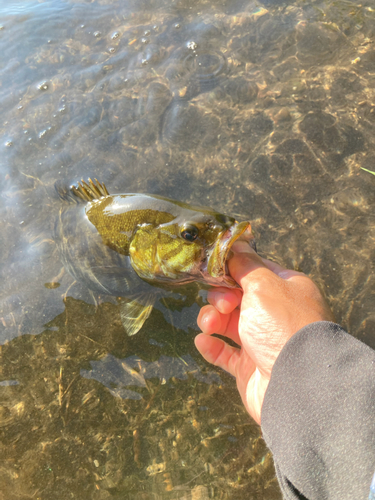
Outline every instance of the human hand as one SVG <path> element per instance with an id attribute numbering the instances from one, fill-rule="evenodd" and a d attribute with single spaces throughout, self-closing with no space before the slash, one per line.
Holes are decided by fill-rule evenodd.
<path id="1" fill-rule="evenodd" d="M 241 286 L 242 290 L 237 289 L 215 288 L 208 293 L 208 300 L 210 304 L 203 307 L 198 316 L 198 325 L 203 333 L 198 335 L 195 340 L 196 347 L 206 360 L 222 368 L 237 378 L 237 386 L 247 411 L 260 425 L 262 404 L 275 361 L 286 342 L 299 330 L 308 324 L 318 321 L 334 321 L 333 316 L 316 285 L 303 273 L 285 269 L 277 264 L 260 257 L 250 247 L 247 242 L 237 241 L 232 248 L 234 255 L 228 262 L 230 274 Z M 219 334 L 233 340 L 240 348 L 229 346 L 224 340 L 209 336 L 214 333 Z"/>

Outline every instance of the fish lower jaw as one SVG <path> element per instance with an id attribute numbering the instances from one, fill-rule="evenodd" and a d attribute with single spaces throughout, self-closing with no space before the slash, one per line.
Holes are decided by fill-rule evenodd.
<path id="1" fill-rule="evenodd" d="M 225 262 L 225 266 L 223 270 L 215 276 L 213 276 L 208 272 L 207 265 L 207 261 L 204 267 L 201 268 L 200 273 L 200 278 L 198 279 L 202 284 L 206 284 L 210 286 L 217 287 L 221 286 L 231 288 L 238 288 L 239 286 L 229 274 L 227 265 Z"/>
<path id="2" fill-rule="evenodd" d="M 237 284 L 230 275 L 227 263 L 231 248 L 235 242 L 239 239 L 246 241 L 251 242 L 254 238 L 251 232 L 251 226 L 249 222 L 244 221 L 244 222 L 237 223 L 226 230 L 221 236 L 212 249 L 209 257 L 207 260 L 207 272 L 216 282 L 220 282 L 220 286 L 234 287 L 238 287 Z"/>

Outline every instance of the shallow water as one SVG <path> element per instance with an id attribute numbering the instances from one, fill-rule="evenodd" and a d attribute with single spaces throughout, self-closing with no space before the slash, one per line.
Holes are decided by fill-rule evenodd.
<path id="1" fill-rule="evenodd" d="M 182 1 L 21 1 L 1 2 L 0 56 L 0 236 L 1 246 L 0 325 L 1 357 L 0 408 L 1 438 L 6 462 L 0 473 L 0 487 L 6 498 L 149 499 L 280 499 L 270 457 L 257 428 L 244 411 L 232 378 L 202 361 L 193 344 L 198 306 L 203 303 L 196 289 L 184 303 L 177 298 L 154 311 L 141 332 L 132 338 L 125 337 L 116 300 L 91 296 L 62 269 L 51 234 L 62 203 L 54 191 L 55 181 L 68 185 L 91 176 L 105 182 L 110 192 L 148 192 L 207 206 L 252 221 L 260 254 L 313 276 L 326 295 L 339 322 L 354 335 L 375 348 L 373 298 L 375 287 L 373 272 L 375 177 L 359 168 L 375 169 L 374 140 L 375 118 L 375 53 L 373 46 L 375 2 L 304 2 Z"/>

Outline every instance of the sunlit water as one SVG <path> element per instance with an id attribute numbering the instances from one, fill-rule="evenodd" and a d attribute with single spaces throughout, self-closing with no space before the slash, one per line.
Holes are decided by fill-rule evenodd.
<path id="1" fill-rule="evenodd" d="M 257 427 L 244 411 L 232 377 L 206 364 L 195 350 L 196 316 L 202 300 L 196 290 L 184 303 L 179 298 L 155 310 L 140 333 L 130 339 L 124 334 L 117 303 L 113 298 L 93 297 L 62 270 L 52 231 L 62 203 L 54 191 L 55 181 L 68 185 L 91 176 L 105 182 L 110 192 L 149 192 L 208 206 L 237 217 L 251 220 L 261 254 L 312 275 L 326 295 L 339 322 L 359 339 L 375 347 L 374 278 L 373 274 L 375 177 L 359 168 L 375 169 L 374 141 L 375 119 L 375 67 L 374 32 L 375 2 L 305 2 L 183 1 L 11 1 L 0 1 L 0 29 L 0 234 L 1 248 L 0 331 L 1 347 L 0 416 L 3 465 L 0 470 L 0 489 L 5 498 L 74 499 L 280 499 L 270 457 Z"/>

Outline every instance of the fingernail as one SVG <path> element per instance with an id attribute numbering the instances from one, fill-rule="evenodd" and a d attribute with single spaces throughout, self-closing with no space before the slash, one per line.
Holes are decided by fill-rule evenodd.
<path id="1" fill-rule="evenodd" d="M 209 322 L 209 314 L 204 314 L 200 319 L 200 323 L 199 325 L 202 331 L 202 333 L 206 333 L 205 330 L 206 330 L 206 326 Z"/>
<path id="2" fill-rule="evenodd" d="M 219 300 L 223 299 L 225 295 L 225 293 L 218 291 L 214 290 L 209 292 L 209 299 L 210 303 L 212 303 L 217 304 Z"/>
<path id="3" fill-rule="evenodd" d="M 256 252 L 250 247 L 249 242 L 242 240 L 237 240 L 233 245 L 231 249 L 236 252 L 239 253 L 247 253 L 252 254 Z"/>

